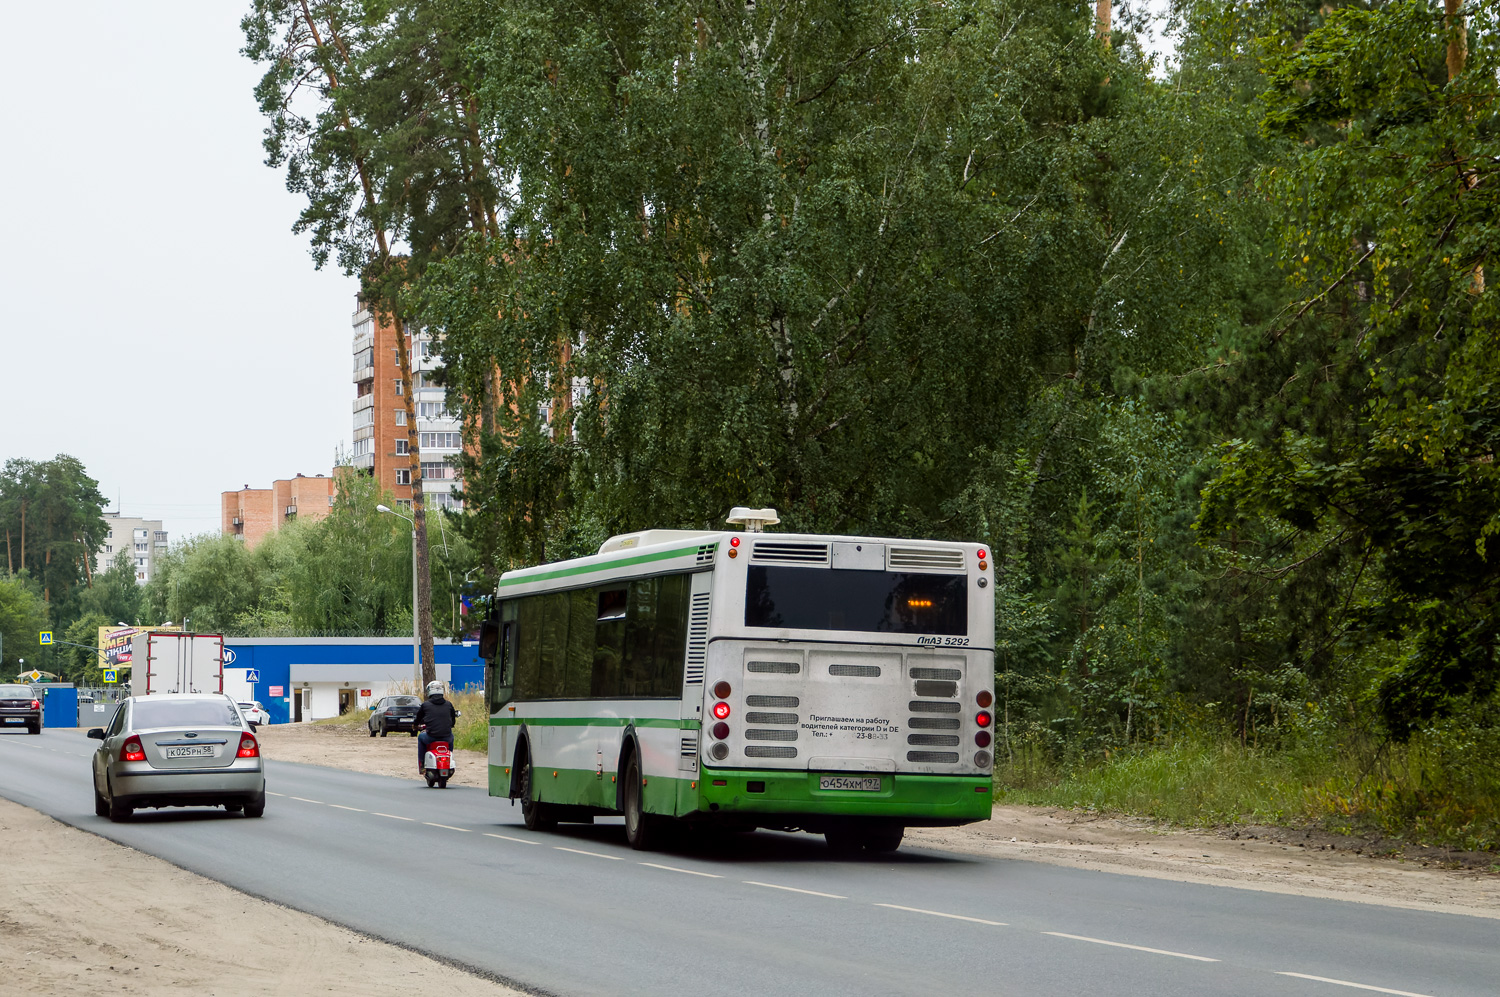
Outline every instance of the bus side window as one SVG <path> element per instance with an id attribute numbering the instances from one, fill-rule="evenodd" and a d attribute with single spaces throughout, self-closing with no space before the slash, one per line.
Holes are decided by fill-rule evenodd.
<path id="1" fill-rule="evenodd" d="M 621 666 L 623 653 L 627 604 L 627 589 L 623 587 L 597 591 L 596 616 L 594 631 L 594 654 L 590 693 L 593 697 L 610 698 L 621 696 Z"/>

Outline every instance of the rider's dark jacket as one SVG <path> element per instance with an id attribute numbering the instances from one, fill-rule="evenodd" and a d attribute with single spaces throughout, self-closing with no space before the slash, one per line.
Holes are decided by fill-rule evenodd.
<path id="1" fill-rule="evenodd" d="M 453 705 L 441 696 L 432 696 L 419 707 L 415 717 L 415 726 L 420 730 L 425 723 L 425 731 L 430 740 L 452 741 L 453 724 L 456 720 L 457 712 Z"/>

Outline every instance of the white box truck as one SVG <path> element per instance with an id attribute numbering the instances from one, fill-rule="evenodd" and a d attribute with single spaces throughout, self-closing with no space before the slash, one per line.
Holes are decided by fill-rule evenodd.
<path id="1" fill-rule="evenodd" d="M 136 696 L 156 693 L 223 693 L 223 635 L 196 634 L 168 631 L 146 630 L 135 635 L 132 642 L 132 691 Z"/>

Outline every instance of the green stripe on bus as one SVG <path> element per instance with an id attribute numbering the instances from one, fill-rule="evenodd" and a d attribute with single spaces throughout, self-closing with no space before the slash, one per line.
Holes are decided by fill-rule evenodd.
<path id="1" fill-rule="evenodd" d="M 618 727 L 633 726 L 643 728 L 671 728 L 689 730 L 701 729 L 701 721 L 694 719 L 629 718 L 609 717 L 594 718 L 512 717 L 491 717 L 490 722 L 491 727 L 518 726 L 524 724 L 535 726 L 578 727 Z"/>
<path id="2" fill-rule="evenodd" d="M 520 577 L 501 577 L 498 587 L 525 584 L 570 576 L 611 570 L 616 568 L 685 556 L 691 554 L 696 555 L 701 544 L 665 551 L 638 555 L 611 561 L 606 563 L 562 568 L 530 574 Z M 713 546 L 715 554 L 719 545 L 716 541 Z"/>

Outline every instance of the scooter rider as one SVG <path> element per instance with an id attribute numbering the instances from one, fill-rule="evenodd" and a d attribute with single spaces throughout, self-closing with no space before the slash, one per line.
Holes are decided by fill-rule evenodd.
<path id="1" fill-rule="evenodd" d="M 453 743 L 453 727 L 459 712 L 445 699 L 443 682 L 433 680 L 425 688 L 427 698 L 418 709 L 413 723 L 419 732 L 417 750 L 418 770 L 420 774 L 424 769 L 425 754 L 430 745 L 438 742 L 447 743 L 451 750 Z"/>

